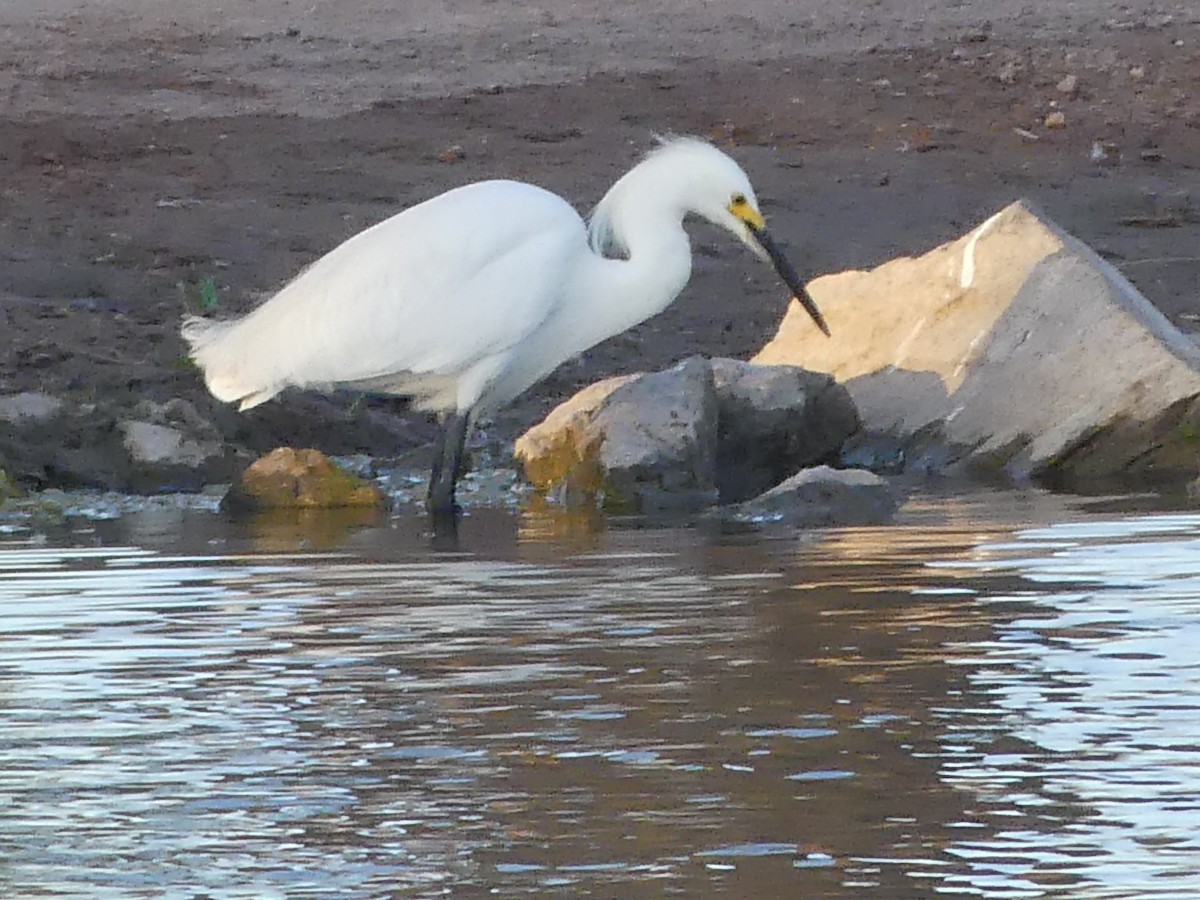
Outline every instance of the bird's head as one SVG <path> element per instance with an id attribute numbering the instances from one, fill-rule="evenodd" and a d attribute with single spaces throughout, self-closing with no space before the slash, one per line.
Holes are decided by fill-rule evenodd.
<path id="1" fill-rule="evenodd" d="M 664 138 L 660 146 L 617 182 L 592 213 L 588 237 L 593 250 L 602 255 L 621 257 L 629 253 L 628 236 L 648 221 L 659 228 L 662 215 L 680 220 L 691 212 L 731 232 L 763 260 L 769 262 L 825 335 L 830 333 L 823 317 L 807 292 L 802 281 L 770 235 L 748 176 L 733 159 L 706 141 L 689 137 Z"/>
<path id="2" fill-rule="evenodd" d="M 771 236 L 748 176 L 736 162 L 712 145 L 700 141 L 688 140 L 678 162 L 688 178 L 687 193 L 691 210 L 711 222 L 726 229 L 744 243 L 763 261 L 770 263 L 798 301 L 803 305 L 820 329 L 828 336 L 829 330 L 822 315 L 807 292 L 798 274 Z"/>

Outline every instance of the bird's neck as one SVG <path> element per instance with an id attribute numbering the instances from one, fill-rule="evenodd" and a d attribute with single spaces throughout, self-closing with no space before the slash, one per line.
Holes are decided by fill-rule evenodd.
<path id="1" fill-rule="evenodd" d="M 589 275 L 584 276 L 584 288 L 590 295 L 587 305 L 591 345 L 621 332 L 661 312 L 674 301 L 688 281 L 691 271 L 691 249 L 689 240 L 679 216 L 662 215 L 643 219 L 623 230 L 622 241 L 627 250 L 627 259 L 608 259 L 594 256 Z"/>
<path id="2" fill-rule="evenodd" d="M 651 217 L 645 226 L 621 232 L 628 258 L 607 258 L 592 249 L 584 252 L 563 292 L 571 301 L 559 307 L 541 328 L 537 338 L 545 352 L 527 355 L 513 359 L 505 380 L 486 400 L 490 405 L 510 399 L 564 361 L 664 310 L 678 295 L 690 277 L 691 261 L 690 244 L 680 215 Z"/>

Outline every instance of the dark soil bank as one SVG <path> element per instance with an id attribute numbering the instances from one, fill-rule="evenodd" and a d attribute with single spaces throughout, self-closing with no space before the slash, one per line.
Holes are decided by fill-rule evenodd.
<path id="1" fill-rule="evenodd" d="M 209 399 L 176 334 L 181 314 L 203 303 L 210 278 L 220 314 L 244 311 L 303 266 L 348 236 L 416 201 L 466 182 L 496 176 L 534 180 L 586 210 L 660 132 L 700 133 L 728 149 L 749 171 L 775 231 L 810 274 L 874 265 L 896 255 L 920 253 L 976 224 L 1012 199 L 1028 197 L 1115 264 L 1184 331 L 1193 330 L 1200 311 L 1200 214 L 1200 23 L 1182 8 L 1113 18 L 1108 8 L 1078 28 L 1046 30 L 1045 23 L 945 24 L 908 49 L 895 28 L 874 48 L 822 37 L 829 51 L 789 55 L 780 48 L 762 64 L 725 51 L 733 19 L 689 30 L 691 55 L 648 63 L 618 41 L 604 65 L 510 77 L 504 85 L 479 85 L 502 53 L 479 55 L 480 77 L 413 90 L 374 88 L 346 103 L 318 102 L 331 84 L 353 85 L 353 67 L 313 70 L 307 106 L 261 86 L 212 75 L 222 67 L 249 67 L 290 26 L 247 32 L 243 40 L 181 45 L 191 32 L 166 24 L 120 67 L 78 71 L 62 62 L 35 65 L 32 51 L 4 75 L 9 99 L 0 99 L 0 324 L 0 395 L 33 390 L 101 409 L 89 428 L 104 429 L 140 401 L 186 398 L 231 444 L 255 452 L 286 442 L 339 452 L 395 453 L 430 441 L 431 425 L 396 401 L 289 396 L 240 417 Z M 770 271 L 721 235 L 698 225 L 693 281 L 671 310 L 569 363 L 500 417 L 488 433 L 505 442 L 583 384 L 608 374 L 657 368 L 691 354 L 745 357 L 771 336 L 788 299 Z M 84 44 L 99 59 L 128 46 L 119 20 L 106 29 L 67 18 L 57 33 L 44 23 L 2 21 L 15 48 Z M 0 461 L 32 481 L 88 482 L 87 472 L 36 471 L 36 456 L 56 441 L 90 442 L 82 423 L 68 420 L 39 447 L 0 436 Z M 371 72 L 388 47 L 363 43 L 362 72 Z M 604 39 L 604 24 L 571 22 L 584 42 Z"/>

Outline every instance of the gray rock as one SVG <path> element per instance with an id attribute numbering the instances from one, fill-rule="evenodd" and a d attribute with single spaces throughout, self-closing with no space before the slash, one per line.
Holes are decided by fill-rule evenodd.
<path id="1" fill-rule="evenodd" d="M 123 421 L 118 426 L 123 434 L 125 448 L 136 462 L 145 463 L 190 466 L 199 466 L 210 458 L 221 454 L 220 442 L 199 441 L 190 439 L 179 428 L 143 421 Z"/>
<path id="2" fill-rule="evenodd" d="M 898 496 L 883 478 L 865 470 L 837 470 L 824 465 L 803 470 L 756 498 L 721 510 L 722 517 L 733 521 L 757 524 L 778 523 L 799 527 L 827 527 L 884 524 L 892 518 L 899 504 Z"/>
<path id="3" fill-rule="evenodd" d="M 771 364 L 793 363 L 831 374 L 846 386 L 857 405 L 866 433 L 899 441 L 901 459 L 944 462 L 941 468 L 1036 479 L 1076 490 L 1152 481 L 1183 484 L 1196 476 L 1200 444 L 1200 351 L 1111 266 L 1026 203 L 1008 206 L 968 234 L 917 259 L 897 259 L 869 272 L 846 272 L 815 280 L 809 287 L 836 337 L 832 341 L 817 333 L 794 302 L 774 339 L 754 359 Z"/>
<path id="4" fill-rule="evenodd" d="M 135 417 L 116 422 L 116 431 L 130 463 L 127 474 L 122 479 L 135 491 L 154 490 L 166 486 L 177 488 L 197 488 L 206 483 L 229 480 L 234 472 L 236 460 L 213 424 L 198 413 L 190 402 L 175 398 L 162 404 L 144 400 L 133 409 Z"/>
<path id="5" fill-rule="evenodd" d="M 629 511 L 646 511 L 699 507 L 716 500 L 716 445 L 718 406 L 711 368 L 704 359 L 691 358 L 663 372 L 611 379 L 589 387 L 559 407 L 517 441 L 515 451 L 529 480 L 542 491 L 570 503 L 598 498 L 607 509 Z"/>
<path id="6" fill-rule="evenodd" d="M 15 483 L 24 487 L 42 489 L 52 486 L 86 487 L 137 493 L 198 489 L 206 484 L 232 481 L 249 454 L 240 454 L 223 443 L 215 428 L 186 401 L 174 400 L 164 404 L 142 401 L 134 405 L 61 403 L 56 407 L 41 402 L 18 407 L 45 411 L 41 416 L 21 415 L 8 427 L 0 428 L 0 463 Z"/>
<path id="7" fill-rule="evenodd" d="M 739 502 L 754 497 L 803 468 L 836 459 L 844 442 L 859 429 L 858 413 L 848 391 L 827 374 L 808 371 L 797 366 L 764 366 L 731 359 L 712 359 L 711 364 L 718 401 L 719 418 L 716 457 L 716 480 L 721 503 Z"/>
<path id="8" fill-rule="evenodd" d="M 260 453 L 283 444 L 304 441 L 328 451 L 343 453 L 364 452 L 384 456 L 427 443 L 437 432 L 434 424 L 396 414 L 397 401 L 384 398 L 293 395 L 244 415 L 204 396 L 193 402 L 176 399 L 161 403 L 148 400 L 132 389 L 94 394 L 81 390 L 58 397 L 34 393 L 0 396 L 0 467 L 23 489 L 88 487 L 136 493 L 199 489 L 207 484 L 229 483 Z"/>
<path id="9" fill-rule="evenodd" d="M 64 406 L 63 401 L 51 395 L 34 392 L 24 392 L 0 397 L 0 419 L 14 425 L 48 421 L 60 415 Z"/>
<path id="10" fill-rule="evenodd" d="M 609 509 L 640 511 L 687 508 L 751 498 L 801 468 L 835 457 L 846 438 L 857 430 L 858 418 L 848 392 L 830 377 L 791 366 L 765 367 L 729 359 L 707 360 L 692 358 L 664 372 L 626 376 L 591 385 L 563 404 L 518 440 L 515 450 L 528 479 L 543 492 L 569 503 L 591 501 L 598 496 Z"/>

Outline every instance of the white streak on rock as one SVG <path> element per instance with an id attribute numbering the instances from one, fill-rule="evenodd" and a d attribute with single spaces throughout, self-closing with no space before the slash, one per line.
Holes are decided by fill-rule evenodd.
<path id="1" fill-rule="evenodd" d="M 966 245 L 963 252 L 963 258 L 960 275 L 960 288 L 967 289 L 973 285 L 975 274 L 975 250 L 978 240 L 990 230 L 1003 213 L 1003 209 L 986 220 L 973 232 Z"/>

